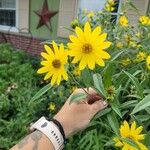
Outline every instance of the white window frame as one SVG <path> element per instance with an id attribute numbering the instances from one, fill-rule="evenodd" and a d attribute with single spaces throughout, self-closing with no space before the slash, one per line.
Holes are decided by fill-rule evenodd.
<path id="1" fill-rule="evenodd" d="M 16 23 L 16 26 L 11 28 L 10 26 L 2 25 L 0 25 L 0 30 L 3 31 L 9 31 L 10 29 L 10 32 L 19 32 L 17 28 L 18 28 L 18 12 L 19 8 L 18 10 L 19 4 L 19 0 L 16 0 L 16 5 L 14 10 L 16 10 L 16 21 L 15 19 Z M 5 8 L 3 9 L 8 9 L 7 10 L 11 8 Z M 13 8 L 10 9 L 13 10 Z M 0 9 L 2 10 L 3 8 Z"/>

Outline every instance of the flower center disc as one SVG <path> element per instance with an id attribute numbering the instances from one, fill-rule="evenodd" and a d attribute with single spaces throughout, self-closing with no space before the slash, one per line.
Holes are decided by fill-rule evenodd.
<path id="1" fill-rule="evenodd" d="M 84 44 L 82 47 L 82 52 L 87 54 L 93 51 L 91 50 L 93 49 L 91 45 L 89 44 Z"/>
<path id="2" fill-rule="evenodd" d="M 134 140 L 134 137 L 131 135 L 129 135 L 128 138 L 132 140 Z"/>
<path id="3" fill-rule="evenodd" d="M 52 62 L 53 67 L 58 69 L 59 68 L 61 67 L 61 64 L 60 60 L 56 59 Z"/>

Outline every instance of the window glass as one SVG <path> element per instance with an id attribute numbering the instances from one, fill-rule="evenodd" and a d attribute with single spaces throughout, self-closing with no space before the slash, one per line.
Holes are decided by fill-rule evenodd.
<path id="1" fill-rule="evenodd" d="M 16 26 L 16 8 L 15 10 L 16 4 L 16 0 L 0 0 L 0 25 L 6 26 L 10 26 L 12 27 Z"/>
<path id="2" fill-rule="evenodd" d="M 83 9 L 81 10 L 86 9 L 90 11 L 96 11 L 101 10 L 104 6 L 104 5 L 106 2 L 106 0 L 78 0 L 78 9 Z"/>
<path id="3" fill-rule="evenodd" d="M 0 8 L 15 8 L 16 5 L 15 0 L 0 0 Z"/>

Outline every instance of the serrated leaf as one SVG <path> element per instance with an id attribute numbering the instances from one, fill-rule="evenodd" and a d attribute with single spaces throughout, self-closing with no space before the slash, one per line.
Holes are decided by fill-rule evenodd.
<path id="1" fill-rule="evenodd" d="M 49 84 L 45 86 L 41 89 L 32 97 L 31 102 L 32 102 L 38 99 L 49 90 L 53 87 Z"/>
<path id="2" fill-rule="evenodd" d="M 87 96 L 87 94 L 85 93 L 76 93 L 78 94 L 74 94 L 71 96 L 70 103 L 75 102 L 77 103 L 78 102 L 86 98 Z"/>
<path id="3" fill-rule="evenodd" d="M 102 78 L 100 74 L 94 74 L 93 76 L 94 86 L 100 93 L 105 99 L 107 96 L 106 92 L 104 88 L 103 81 L 102 83 Z"/>
<path id="4" fill-rule="evenodd" d="M 132 114 L 134 114 L 140 111 L 145 109 L 150 106 L 150 94 L 148 95 L 141 101 L 137 104 L 131 113 Z"/>

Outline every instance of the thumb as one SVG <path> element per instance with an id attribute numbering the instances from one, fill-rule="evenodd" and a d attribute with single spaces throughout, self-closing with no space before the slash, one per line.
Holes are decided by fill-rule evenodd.
<path id="1" fill-rule="evenodd" d="M 91 106 L 92 113 L 95 115 L 96 113 L 102 110 L 108 106 L 107 102 L 102 100 L 101 100 L 94 102 Z"/>

